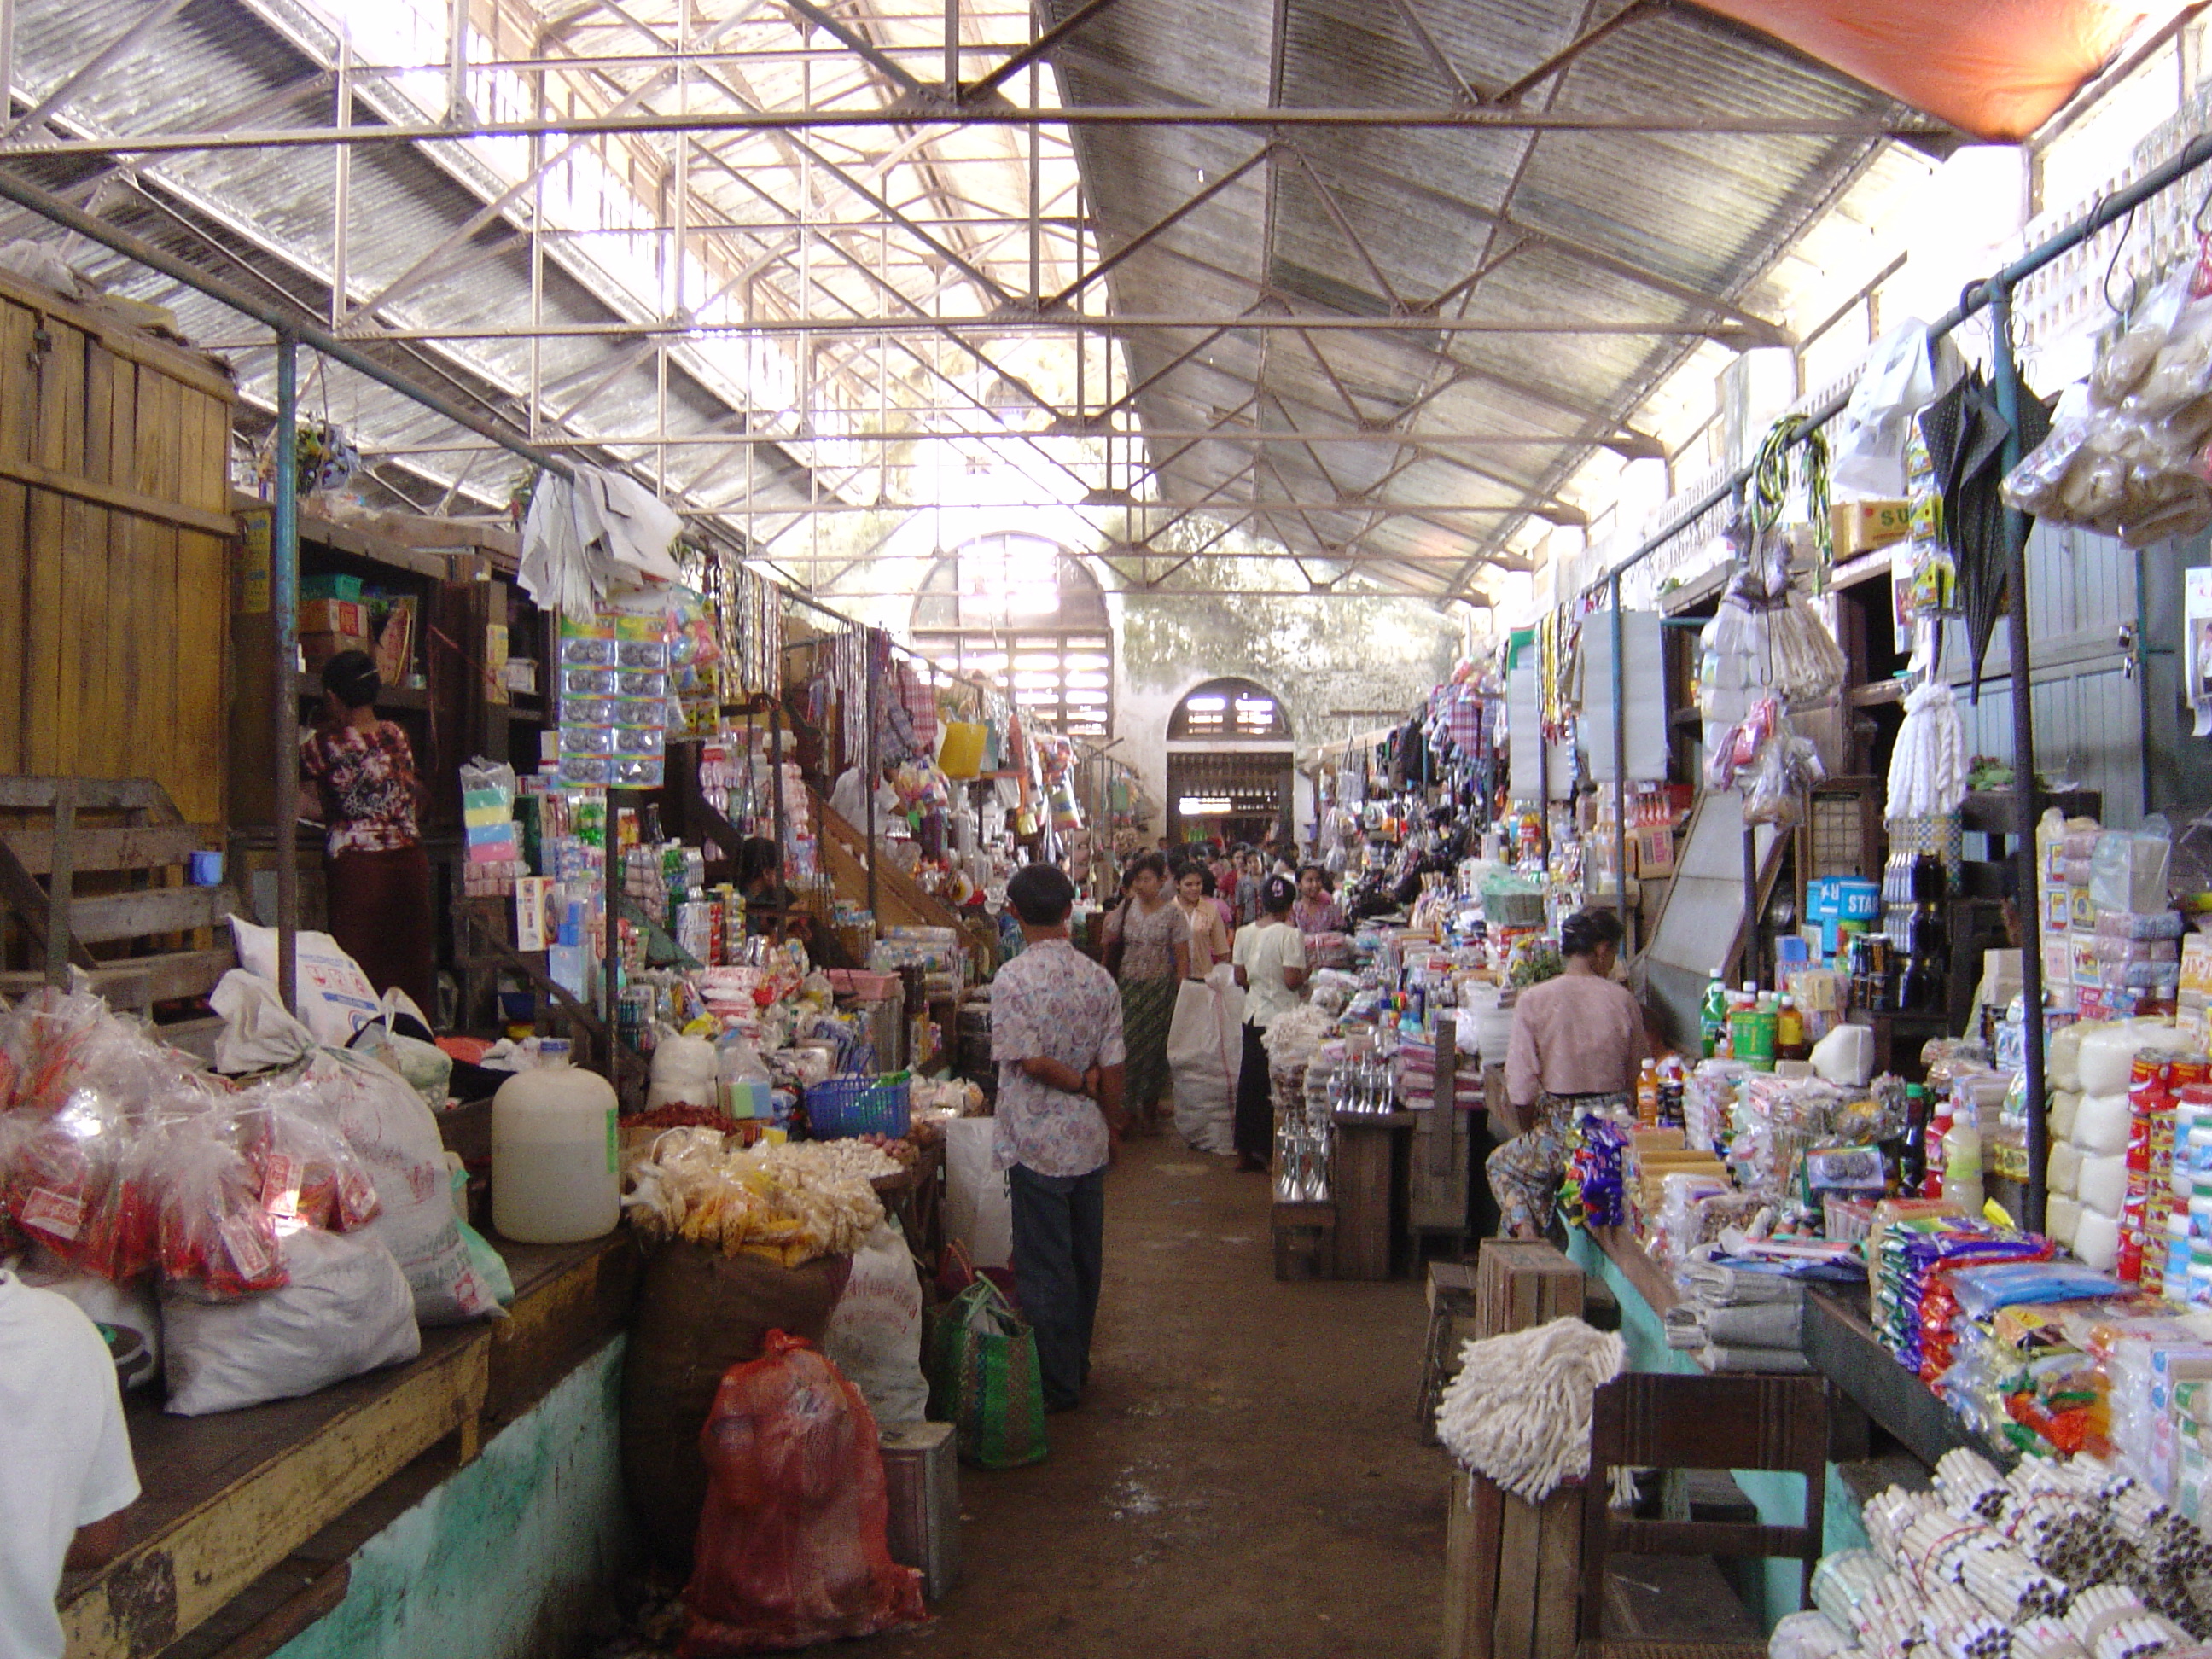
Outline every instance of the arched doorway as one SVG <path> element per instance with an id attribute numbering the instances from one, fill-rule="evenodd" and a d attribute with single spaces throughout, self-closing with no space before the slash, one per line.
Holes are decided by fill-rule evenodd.
<path id="1" fill-rule="evenodd" d="M 1112 732 L 1114 641 L 1103 592 L 1084 562 L 1056 542 L 1036 537 L 1004 533 L 981 538 L 939 557 L 918 588 L 911 616 L 911 637 L 918 652 L 945 669 L 1001 685 L 1020 710 L 1066 734 L 1103 742 Z"/>
<path id="2" fill-rule="evenodd" d="M 1201 684 L 1182 696 L 1170 716 L 1167 733 L 1168 836 L 1175 843 L 1216 839 L 1228 844 L 1270 841 L 1291 834 L 1293 821 L 1291 731 L 1287 714 L 1272 691 L 1249 680 L 1225 677 Z"/>

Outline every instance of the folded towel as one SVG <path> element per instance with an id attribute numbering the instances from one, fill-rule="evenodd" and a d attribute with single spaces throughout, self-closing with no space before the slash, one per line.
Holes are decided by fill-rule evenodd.
<path id="1" fill-rule="evenodd" d="M 1707 1310 L 1703 1322 L 1712 1341 L 1721 1345 L 1799 1348 L 1802 1340 L 1802 1303 L 1765 1303 L 1712 1308 Z"/>
<path id="2" fill-rule="evenodd" d="M 1680 1273 L 1683 1279 L 1698 1299 L 1712 1306 L 1802 1302 L 1803 1284 L 1781 1275 L 1732 1268 L 1694 1257 L 1684 1262 Z"/>
<path id="3" fill-rule="evenodd" d="M 1710 1373 L 1769 1372 L 1802 1375 L 1814 1369 L 1801 1351 L 1792 1348 L 1710 1345 L 1697 1352 L 1696 1358 L 1702 1369 Z"/>

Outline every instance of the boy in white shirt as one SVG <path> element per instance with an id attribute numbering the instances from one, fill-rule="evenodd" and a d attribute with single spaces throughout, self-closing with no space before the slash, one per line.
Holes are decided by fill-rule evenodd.
<path id="1" fill-rule="evenodd" d="M 122 1542 L 119 1512 L 140 1495 L 117 1379 L 106 1343 L 87 1316 L 64 1296 L 27 1285 L 13 1273 L 0 1270 L 0 1468 L 7 1472 L 0 1482 L 0 1659 L 62 1659 L 65 1644 L 55 1601 L 64 1568 L 89 1571 L 113 1558 Z"/>

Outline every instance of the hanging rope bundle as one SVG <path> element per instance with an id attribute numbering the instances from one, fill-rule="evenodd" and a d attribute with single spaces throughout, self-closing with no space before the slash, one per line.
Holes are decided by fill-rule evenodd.
<path id="1" fill-rule="evenodd" d="M 1593 1395 L 1597 1388 L 1619 1375 L 1625 1363 L 1625 1346 L 1618 1334 L 1601 1332 L 1569 1316 L 1536 1328 L 1464 1344 L 1461 1370 L 1443 1393 L 1437 1414 L 1440 1440 L 1461 1463 L 1489 1477 L 1507 1492 L 1530 1503 L 1539 1502 L 1565 1481 L 1589 1474 Z"/>

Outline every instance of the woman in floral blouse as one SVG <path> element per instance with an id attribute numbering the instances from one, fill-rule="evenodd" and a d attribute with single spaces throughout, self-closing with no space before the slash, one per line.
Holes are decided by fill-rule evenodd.
<path id="1" fill-rule="evenodd" d="M 1169 888 L 1165 858 L 1154 850 L 1138 856 L 1124 873 L 1124 902 L 1109 918 L 1105 933 L 1108 947 L 1121 946 L 1118 977 L 1121 994 L 1126 1050 L 1125 1100 L 1134 1134 L 1158 1134 L 1158 1109 L 1170 1083 L 1167 1043 L 1180 984 L 1190 973 L 1189 928 Z"/>
<path id="2" fill-rule="evenodd" d="M 382 688 L 380 676 L 367 653 L 350 650 L 332 657 L 321 670 L 325 697 L 318 726 L 301 744 L 301 776 L 316 789 L 326 831 L 325 863 L 329 932 L 380 994 L 397 986 L 428 1014 L 434 1008 L 434 943 L 431 922 L 428 861 L 417 831 L 416 812 L 422 793 L 408 737 L 398 726 L 379 719 L 374 704 Z"/>
<path id="3" fill-rule="evenodd" d="M 1345 912 L 1333 897 L 1333 884 L 1327 872 L 1318 864 L 1308 864 L 1298 872 L 1297 885 L 1300 896 L 1291 907 L 1290 920 L 1302 935 L 1309 937 L 1327 933 L 1341 933 L 1349 930 Z"/>

